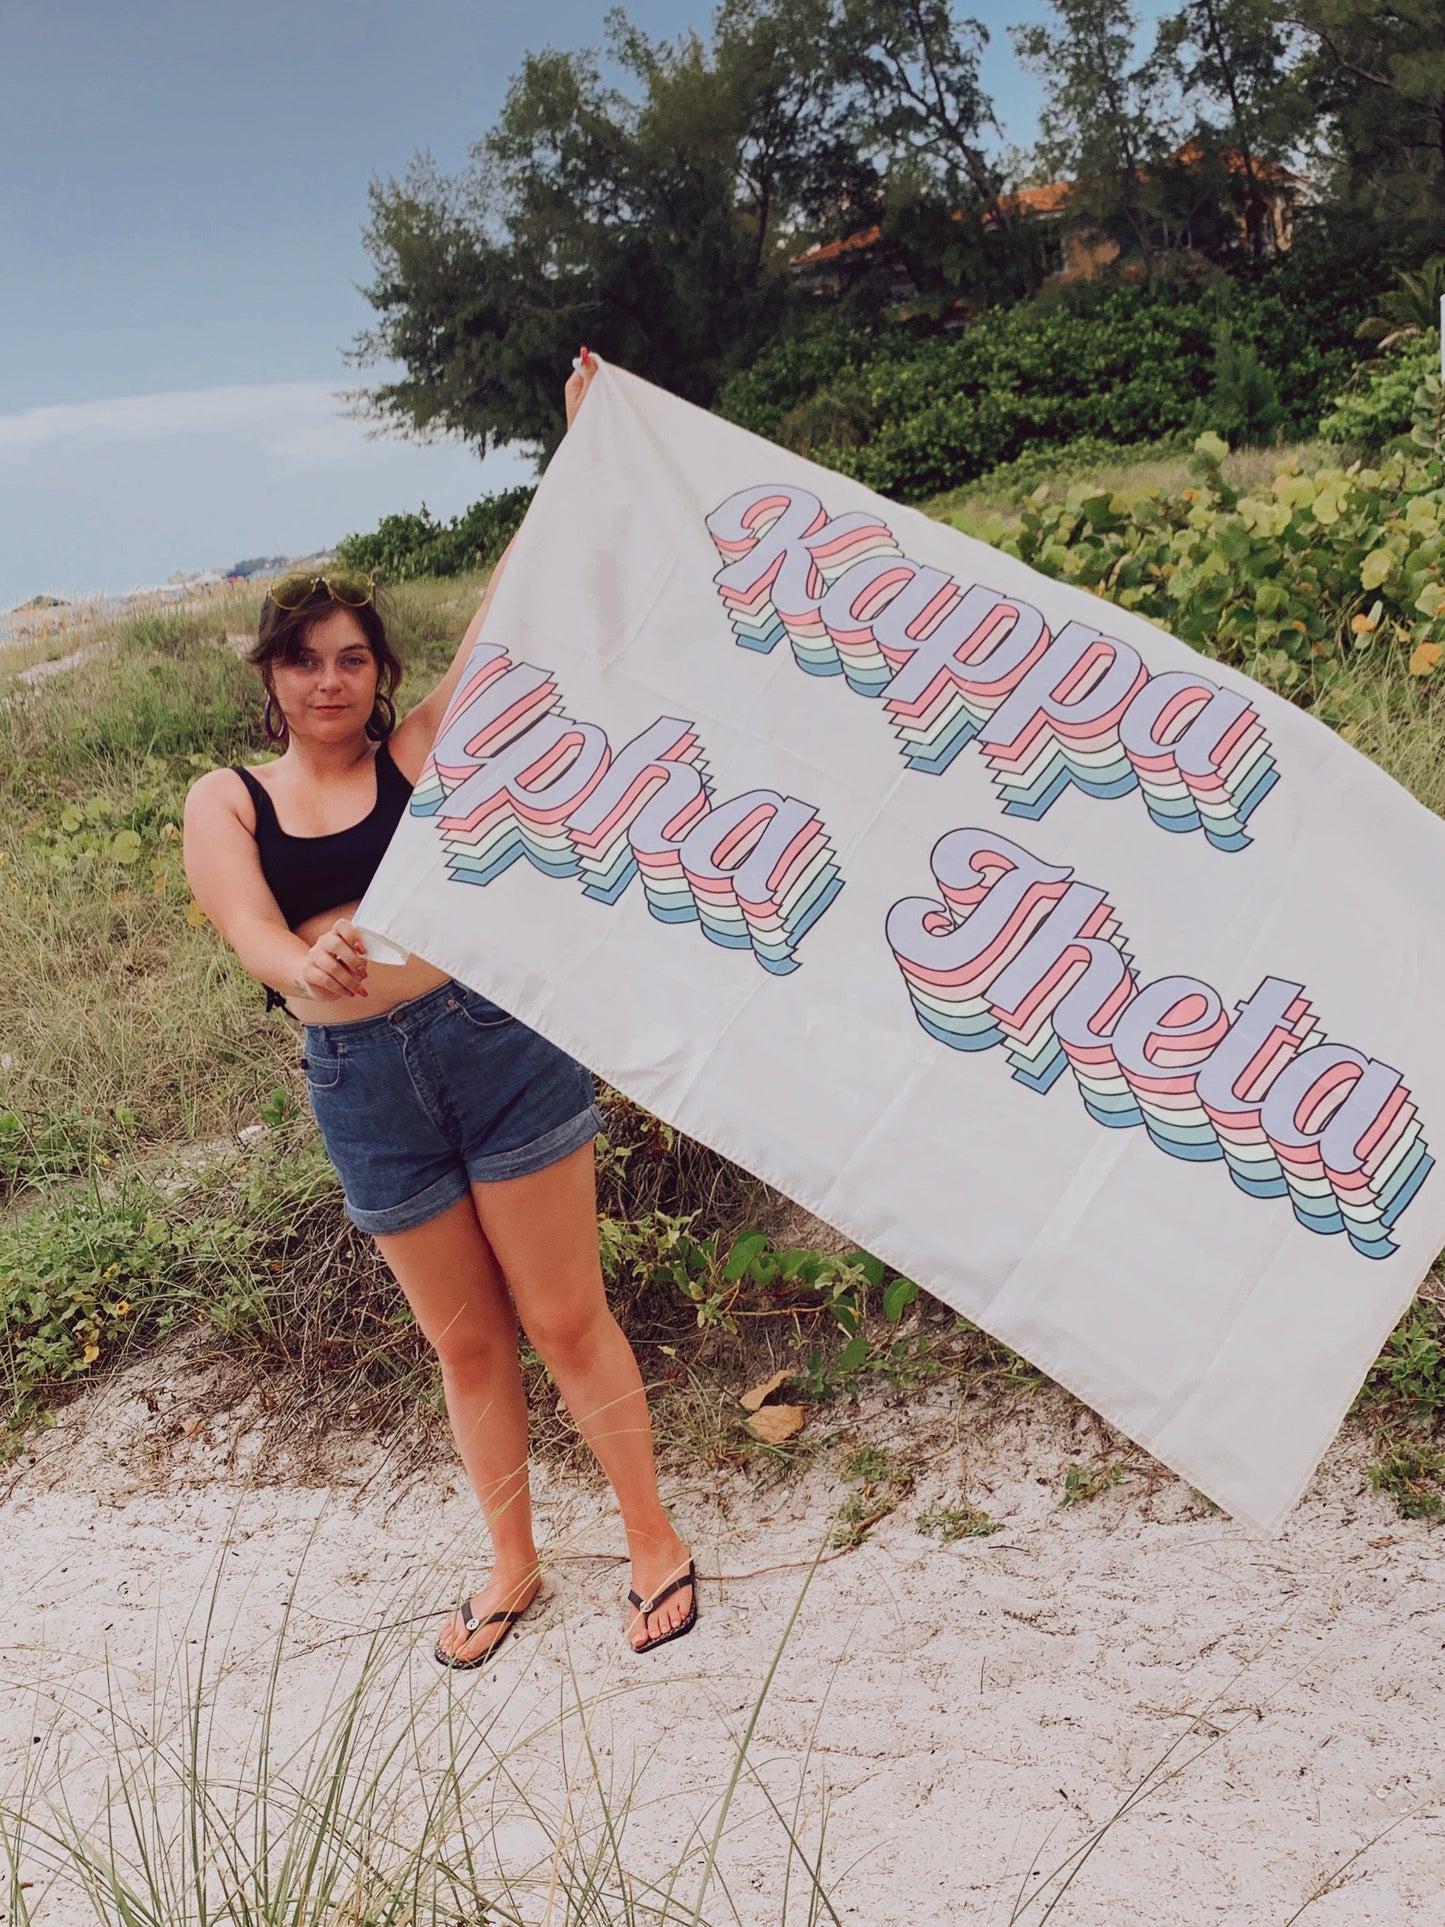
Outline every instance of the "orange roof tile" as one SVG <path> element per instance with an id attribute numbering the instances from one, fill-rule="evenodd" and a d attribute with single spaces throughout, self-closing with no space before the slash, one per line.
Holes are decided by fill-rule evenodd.
<path id="1" fill-rule="evenodd" d="M 881 229 L 877 224 L 841 239 L 816 246 L 792 258 L 790 265 L 811 265 L 834 259 L 847 252 L 862 249 L 872 245 L 880 238 Z"/>

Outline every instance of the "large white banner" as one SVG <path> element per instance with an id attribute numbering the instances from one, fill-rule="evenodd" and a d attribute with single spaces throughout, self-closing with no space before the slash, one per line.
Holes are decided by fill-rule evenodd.
<path id="1" fill-rule="evenodd" d="M 1018 1350 L 1238 1517 L 1271 1527 L 1297 1497 L 1383 1340 L 1445 1240 L 1445 1184 L 1428 1148 L 1445 1134 L 1445 826 L 1323 725 L 1149 624 L 606 366 L 542 483 L 413 803 L 357 916 L 376 953 L 415 951 L 499 1002 L 654 1112 L 758 1174 Z"/>

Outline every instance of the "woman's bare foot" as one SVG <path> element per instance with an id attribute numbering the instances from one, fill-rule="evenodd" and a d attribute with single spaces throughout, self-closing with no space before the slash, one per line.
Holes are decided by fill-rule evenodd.
<path id="1" fill-rule="evenodd" d="M 535 1560 L 531 1564 L 511 1569 L 495 1569 L 483 1589 L 472 1596 L 469 1602 L 474 1618 L 485 1622 L 491 1613 L 524 1610 L 535 1598 L 540 1586 L 540 1569 Z M 484 1623 L 468 1636 L 459 1610 L 445 1622 L 437 1641 L 438 1650 L 453 1661 L 466 1662 L 488 1655 L 507 1637 L 512 1628 L 505 1622 Z"/>
<path id="2" fill-rule="evenodd" d="M 684 1577 L 689 1570 L 690 1552 L 686 1543 L 669 1527 L 664 1534 L 635 1536 L 631 1543 L 632 1590 L 645 1602 L 675 1579 Z M 627 1636 L 634 1650 L 671 1632 L 686 1619 L 693 1604 L 693 1585 L 684 1584 L 657 1605 L 652 1612 L 644 1614 L 630 1607 Z"/>

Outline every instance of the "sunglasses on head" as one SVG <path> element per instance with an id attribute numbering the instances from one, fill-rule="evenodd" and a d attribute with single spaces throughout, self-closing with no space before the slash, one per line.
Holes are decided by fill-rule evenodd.
<path id="1" fill-rule="evenodd" d="M 370 578 L 358 572 L 346 571 L 295 571 L 280 578 L 271 587 L 269 593 L 274 605 L 291 612 L 305 603 L 318 587 L 324 587 L 331 599 L 347 607 L 357 608 L 365 606 L 374 599 L 375 585 Z"/>

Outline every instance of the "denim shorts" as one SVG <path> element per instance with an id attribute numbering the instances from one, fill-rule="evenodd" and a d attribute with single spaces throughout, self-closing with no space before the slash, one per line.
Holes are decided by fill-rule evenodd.
<path id="1" fill-rule="evenodd" d="M 490 1001 L 452 979 L 378 1016 L 342 1024 L 304 1026 L 304 1066 L 312 1108 L 328 1153 L 342 1182 L 348 1217 L 368 1234 L 409 1230 L 440 1214 L 468 1193 L 469 1184 L 520 1177 L 540 1170 L 587 1144 L 602 1127 L 591 1074 L 575 1060 Z"/>

